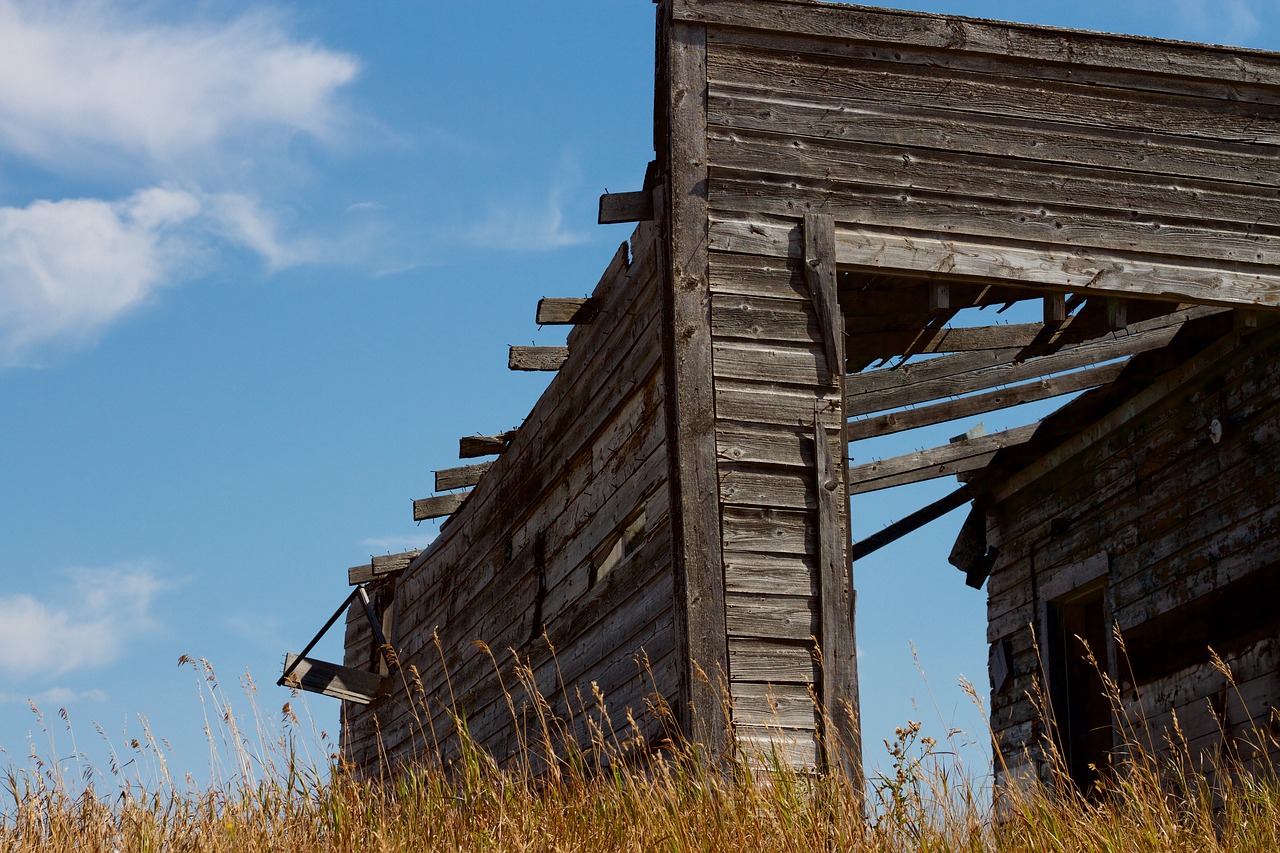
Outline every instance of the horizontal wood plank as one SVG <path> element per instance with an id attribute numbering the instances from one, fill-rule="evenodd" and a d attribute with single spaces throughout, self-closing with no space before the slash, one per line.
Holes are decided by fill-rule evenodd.
<path id="1" fill-rule="evenodd" d="M 446 491 L 473 486 L 479 483 L 480 479 L 494 463 L 490 461 L 471 465 L 463 466 L 435 471 L 435 491 Z"/>
<path id="2" fill-rule="evenodd" d="M 849 467 L 849 491 L 852 496 L 887 488 L 976 470 L 985 466 L 999 449 L 1026 442 L 1039 426 L 1039 422 L 977 438 L 957 441 L 943 446 Z"/>
<path id="3" fill-rule="evenodd" d="M 404 571 L 418 555 L 422 553 L 421 548 L 396 554 L 374 556 L 368 564 L 352 567 L 348 571 L 349 584 L 353 585 L 372 582 Z"/>
<path id="4" fill-rule="evenodd" d="M 460 439 L 459 446 L 459 458 L 473 458 L 502 453 L 515 435 L 516 431 L 511 431 L 490 436 L 465 436 Z"/>
<path id="5" fill-rule="evenodd" d="M 595 301 L 589 298 L 570 298 L 544 297 L 537 302 L 536 323 L 540 325 L 570 325 L 591 323 L 598 314 L 598 307 Z"/>
<path id="6" fill-rule="evenodd" d="M 563 346 L 510 346 L 508 369 L 520 371 L 555 371 L 560 369 L 568 357 L 568 348 Z"/>
<path id="7" fill-rule="evenodd" d="M 413 505 L 413 521 L 419 521 L 443 517 L 451 515 L 459 509 L 470 492 L 467 491 L 414 500 Z"/>
<path id="8" fill-rule="evenodd" d="M 362 705 L 370 704 L 382 691 L 383 679 L 380 675 L 310 658 L 301 658 L 291 653 L 286 656 L 285 671 L 292 670 L 284 682 L 284 686 L 325 695 Z"/>
<path id="9" fill-rule="evenodd" d="M 609 193 L 600 195 L 598 220 L 598 224 L 612 224 L 647 221 L 653 220 L 654 214 L 652 193 L 645 191 Z"/>

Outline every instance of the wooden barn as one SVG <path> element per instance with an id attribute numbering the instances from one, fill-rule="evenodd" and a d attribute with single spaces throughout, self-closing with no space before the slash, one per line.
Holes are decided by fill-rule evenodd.
<path id="1" fill-rule="evenodd" d="M 1093 702 L 1070 635 L 1088 637 L 1113 673 L 1120 670 L 1108 626 L 1122 630 L 1148 717 L 1207 698 L 1240 719 L 1206 662 L 1208 643 L 1238 663 L 1250 697 L 1267 704 L 1276 693 L 1276 618 L 1259 604 L 1275 584 L 1276 384 L 1271 316 L 1280 304 L 1280 56 L 1262 52 L 798 0 L 661 0 L 656 5 L 655 157 L 634 192 L 601 197 L 600 222 L 637 222 L 587 300 L 543 299 L 536 322 L 573 324 L 565 348 L 512 348 L 510 367 L 558 371 L 517 431 L 461 441 L 461 456 L 490 460 L 437 472 L 435 496 L 414 502 L 415 519 L 449 516 L 430 548 L 351 568 L 343 664 L 290 655 L 282 683 L 343 698 L 343 751 L 359 767 L 453 753 L 452 714 L 464 715 L 472 738 L 501 760 L 518 751 L 539 713 L 525 687 L 531 685 L 587 739 L 603 695 L 613 729 L 643 752 L 677 730 L 720 752 L 730 743 L 776 750 L 795 766 L 860 768 L 852 563 L 861 556 L 955 507 L 974 506 L 951 557 L 975 587 L 989 578 L 994 723 L 1007 758 L 1034 763 L 1049 729 L 1067 731 L 1070 753 L 1087 764 L 1109 749 L 1110 721 Z M 869 537 L 849 510 L 863 493 L 956 474 L 964 481 L 950 496 Z M 861 447 L 886 435 L 954 421 L 958 438 L 934 448 L 870 462 Z M 972 426 L 977 416 L 1093 388 L 1054 416 L 989 435 Z M 1060 727 L 1045 726 L 1024 694 L 1046 683 Z M 999 311 L 1031 304 L 1034 322 L 1002 323 Z"/>

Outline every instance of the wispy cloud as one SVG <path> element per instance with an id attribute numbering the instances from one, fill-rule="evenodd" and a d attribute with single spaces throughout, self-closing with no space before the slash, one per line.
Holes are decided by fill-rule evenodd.
<path id="1" fill-rule="evenodd" d="M 100 689 L 76 690 L 65 687 L 55 687 L 32 694 L 25 694 L 0 692 L 0 704 L 32 703 L 41 708 L 52 706 L 65 706 L 85 702 L 105 702 L 108 698 L 106 692 Z"/>
<path id="2" fill-rule="evenodd" d="M 467 233 L 468 241 L 482 247 L 507 251 L 530 252 L 547 251 L 583 243 L 588 239 L 584 231 L 566 229 L 564 225 L 562 191 L 554 188 L 541 203 L 529 203 L 513 202 L 502 205 L 492 205 L 485 220 Z"/>
<path id="3" fill-rule="evenodd" d="M 356 76 L 360 67 L 354 57 L 291 38 L 278 16 L 258 11 L 230 21 L 192 21 L 175 25 L 139 21 L 108 5 L 85 2 L 32 3 L 0 0 L 0 142 L 12 152 L 62 169 L 66 158 L 106 152 L 168 165 L 208 154 L 213 147 L 266 130 L 331 136 L 341 119 L 333 94 Z"/>
<path id="4" fill-rule="evenodd" d="M 115 202 L 98 199 L 41 200 L 22 208 L 0 207 L 0 367 L 23 362 L 49 344 L 74 345 L 92 341 L 104 327 L 141 304 L 162 287 L 199 272 L 208 256 L 206 250 L 221 242 L 245 247 L 259 254 L 274 269 L 306 261 L 310 256 L 306 245 L 283 242 L 272 219 L 254 199 L 236 194 L 209 194 L 154 186 Z"/>
<path id="5" fill-rule="evenodd" d="M 78 569 L 66 573 L 66 588 L 46 602 L 28 594 L 0 595 L 0 674 L 15 678 L 39 675 L 54 677 L 72 671 L 108 665 L 118 659 L 130 642 L 156 628 L 151 606 L 166 585 L 147 567 L 118 566 L 100 569 Z"/>

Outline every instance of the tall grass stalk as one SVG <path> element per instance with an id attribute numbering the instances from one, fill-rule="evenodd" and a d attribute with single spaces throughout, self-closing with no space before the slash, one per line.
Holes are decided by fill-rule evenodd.
<path id="1" fill-rule="evenodd" d="M 460 717 L 454 721 L 462 759 L 446 770 L 432 760 L 367 777 L 355 774 L 338 755 L 307 752 L 316 745 L 333 749 L 285 703 L 278 715 L 265 713 L 252 682 L 244 682 L 252 711 L 239 716 L 208 662 L 182 659 L 198 672 L 213 774 L 206 784 L 171 778 L 162 743 L 147 730 L 123 749 L 134 756 L 132 776 L 113 746 L 106 773 L 94 768 L 65 772 L 68 761 L 36 752 L 0 775 L 0 851 L 203 851 L 616 850 L 705 851 L 1060 851 L 1280 851 L 1280 781 L 1270 765 L 1229 749 L 1206 768 L 1171 739 L 1158 751 L 1132 721 L 1125 725 L 1124 760 L 1088 798 L 1076 792 L 1051 742 L 1045 746 L 1052 772 L 1049 781 L 991 791 L 989 779 L 974 779 L 912 721 L 886 747 L 892 770 L 870 780 L 865 793 L 839 773 L 819 774 L 788 768 L 777 754 L 738 753 L 726 764 L 709 762 L 696 747 L 672 739 L 651 750 L 629 737 L 632 720 L 616 728 L 602 695 L 582 697 L 581 717 L 559 714 L 535 691 L 532 671 L 521 662 L 502 676 L 534 697 L 534 726 L 521 734 L 521 755 L 502 764 L 478 746 Z M 1259 728 L 1257 748 L 1272 746 L 1269 730 Z M 407 668 L 405 685 L 413 696 L 415 672 Z M 590 740 L 580 745 L 572 734 L 585 728 Z M 438 733 L 427 731 L 421 740 L 440 745 Z M 964 688 L 981 704 L 972 685 Z"/>

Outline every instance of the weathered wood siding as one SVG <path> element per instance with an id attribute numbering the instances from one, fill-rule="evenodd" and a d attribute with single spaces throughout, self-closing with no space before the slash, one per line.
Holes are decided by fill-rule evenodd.
<path id="1" fill-rule="evenodd" d="M 841 263 L 871 269 L 890 268 L 981 277 L 1074 289 L 1280 304 L 1280 200 L 1275 172 L 1280 145 L 1280 63 L 1276 54 L 794 0 L 675 0 L 677 17 L 707 26 L 710 249 L 774 256 L 799 256 L 797 220 L 807 210 L 835 215 Z"/>
<path id="2" fill-rule="evenodd" d="M 1194 752 L 1209 755 L 1223 743 L 1212 712 L 1223 718 L 1229 737 L 1241 737 L 1254 722 L 1266 726 L 1280 699 L 1280 618 L 1248 612 L 1252 598 L 1270 597 L 1280 579 L 1280 374 L 1273 368 L 1280 353 L 1280 333 L 1270 330 L 1243 337 L 1233 333 L 1201 352 L 1202 369 L 1184 375 L 1157 403 L 1127 418 L 1134 396 L 1110 411 L 1096 411 L 1097 421 L 1115 423 L 1081 452 L 1065 459 L 988 510 L 988 542 L 1001 552 L 989 580 L 989 628 L 993 661 L 1007 649 L 1010 677 L 992 691 L 991 722 L 1010 774 L 1044 773 L 1041 748 L 1047 728 L 1029 697 L 1041 684 L 1041 663 L 1033 643 L 1032 625 L 1040 633 L 1048 597 L 1071 588 L 1068 575 L 1091 561 L 1105 569 L 1107 612 L 1125 637 L 1129 655 L 1094 650 L 1122 685 L 1128 712 L 1135 723 L 1145 720 L 1158 749 L 1175 713 Z M 1222 654 L 1240 688 L 1238 693 L 1209 659 L 1208 645 Z M 1214 421 L 1221 426 L 1221 441 L 1212 441 Z"/>
<path id="3" fill-rule="evenodd" d="M 592 324 L 574 328 L 568 338 L 569 357 L 508 446 L 432 544 L 397 582 L 393 643 L 406 670 L 416 671 L 422 687 L 396 679 L 391 695 L 364 708 L 345 706 L 344 747 L 349 758 L 367 769 L 412 758 L 457 756 L 452 714 L 465 715 L 472 738 L 500 760 L 517 753 L 525 742 L 541 743 L 529 697 L 512 670 L 517 661 L 526 665 L 553 713 L 570 720 L 581 743 L 587 743 L 587 719 L 597 715 L 595 688 L 603 695 L 620 738 L 627 736 L 628 708 L 646 739 L 660 733 L 664 720 L 650 711 L 653 696 L 674 704 L 676 690 L 667 451 L 660 339 L 661 297 L 656 227 L 643 223 L 633 236 L 630 261 L 625 244 L 592 295 L 599 312 Z M 363 613 L 356 609 L 348 617 L 347 666 L 368 668 L 371 648 Z M 600 572 L 607 553 L 640 511 L 645 516 L 643 542 L 607 572 Z M 544 629 L 555 649 L 553 657 L 541 635 Z"/>

